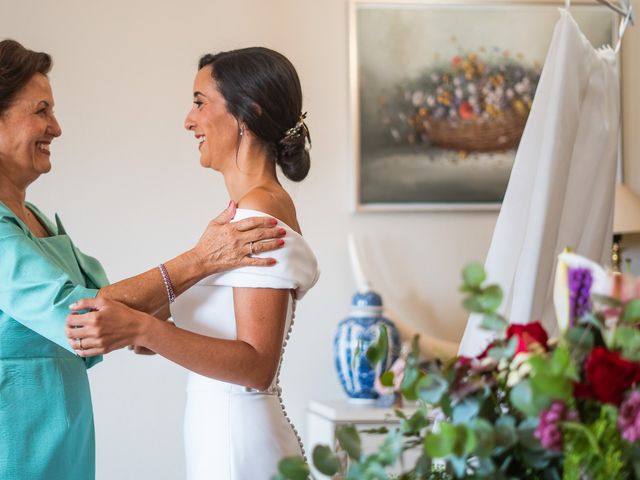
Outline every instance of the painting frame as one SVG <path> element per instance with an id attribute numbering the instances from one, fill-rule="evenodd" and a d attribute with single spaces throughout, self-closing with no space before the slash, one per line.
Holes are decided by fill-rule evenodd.
<path id="1" fill-rule="evenodd" d="M 555 11 L 564 6 L 564 2 L 527 0 L 495 1 L 460 0 L 451 1 L 441 0 L 349 0 L 349 91 L 350 111 L 349 115 L 352 165 L 352 209 L 353 213 L 370 212 L 452 211 L 473 212 L 483 211 L 494 212 L 500 209 L 501 201 L 475 201 L 471 202 L 431 201 L 371 201 L 363 198 L 362 186 L 363 182 L 363 154 L 361 146 L 363 142 L 361 127 L 360 70 L 362 66 L 358 42 L 358 13 L 364 9 L 381 9 L 393 11 L 395 9 L 423 9 L 459 11 L 461 15 L 467 14 L 471 9 L 506 10 L 527 9 L 545 11 Z M 590 11 L 607 12 L 611 18 L 611 35 L 610 42 L 613 46 L 617 40 L 617 23 L 618 17 L 605 7 L 591 1 L 573 1 L 571 9 L 586 9 Z M 618 68 L 620 68 L 620 57 L 618 57 Z"/>

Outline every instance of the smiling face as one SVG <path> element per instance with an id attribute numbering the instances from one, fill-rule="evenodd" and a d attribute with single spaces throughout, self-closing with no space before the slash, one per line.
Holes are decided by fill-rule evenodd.
<path id="1" fill-rule="evenodd" d="M 50 154 L 50 145 L 53 139 L 61 135 L 61 130 L 53 112 L 54 103 L 52 91 L 49 81 L 45 75 L 38 73 L 18 92 L 11 105 L 0 117 L 0 175 L 15 179 L 16 183 L 27 185 L 51 169 Z"/>
<path id="2" fill-rule="evenodd" d="M 185 129 L 194 132 L 201 155 L 200 162 L 202 166 L 224 172 L 226 166 L 234 163 L 239 140 L 239 124 L 235 117 L 228 112 L 224 98 L 218 90 L 213 77 L 211 66 L 206 66 L 197 73 L 194 83 L 193 105 L 185 120 Z"/>

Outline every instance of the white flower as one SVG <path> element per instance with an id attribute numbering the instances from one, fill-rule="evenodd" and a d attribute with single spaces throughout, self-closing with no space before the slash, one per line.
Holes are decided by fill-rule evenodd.
<path id="1" fill-rule="evenodd" d="M 414 107 L 418 107 L 422 105 L 424 100 L 424 92 L 420 90 L 418 90 L 413 93 L 412 98 L 412 103 Z"/>

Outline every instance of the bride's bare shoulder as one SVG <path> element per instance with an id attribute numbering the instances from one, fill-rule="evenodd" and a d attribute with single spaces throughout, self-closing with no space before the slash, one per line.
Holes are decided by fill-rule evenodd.
<path id="1" fill-rule="evenodd" d="M 237 204 L 238 208 L 248 209 L 260 211 L 268 214 L 280 220 L 301 234 L 297 220 L 295 206 L 287 192 L 282 189 L 277 189 L 266 187 L 256 187 L 251 190 L 240 199 Z"/>

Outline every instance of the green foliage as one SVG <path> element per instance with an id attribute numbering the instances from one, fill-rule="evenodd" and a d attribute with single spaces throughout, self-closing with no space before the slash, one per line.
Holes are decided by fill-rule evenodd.
<path id="1" fill-rule="evenodd" d="M 334 452 L 326 445 L 317 445 L 313 451 L 313 463 L 318 470 L 325 475 L 332 476 L 338 472 L 340 467 L 340 463 L 338 458 Z"/>
<path id="2" fill-rule="evenodd" d="M 298 457 L 288 457 L 281 460 L 278 465 L 278 474 L 272 477 L 272 480 L 308 480 L 310 473 L 309 467 L 308 466 L 302 457 L 296 456 Z"/>
<path id="3" fill-rule="evenodd" d="M 486 279 L 486 273 L 484 268 L 482 264 L 478 263 L 471 263 L 464 268 L 462 273 L 463 285 L 461 290 L 465 291 L 465 288 L 470 289 L 467 291 L 475 291 L 475 289 L 479 289 Z"/>
<path id="4" fill-rule="evenodd" d="M 599 406 L 599 414 L 595 421 L 586 424 L 570 423 L 563 423 L 565 448 L 564 465 L 564 480 L 580 480 L 586 477 L 595 480 L 622 480 L 635 478 L 628 461 L 624 456 L 627 447 L 623 441 L 617 428 L 617 412 L 615 408 L 609 405 Z"/>
<path id="5" fill-rule="evenodd" d="M 372 366 L 378 364 L 382 362 L 386 359 L 388 352 L 388 334 L 387 329 L 385 325 L 380 325 L 378 339 L 368 349 L 366 353 L 367 359 Z"/>
<path id="6" fill-rule="evenodd" d="M 347 425 L 337 429 L 336 436 L 341 448 L 346 451 L 349 457 L 354 460 L 359 460 L 362 454 L 361 444 L 361 440 L 356 428 L 352 425 Z"/>
<path id="7" fill-rule="evenodd" d="M 351 425 L 340 427 L 336 433 L 340 451 L 334 452 L 327 446 L 317 446 L 313 452 L 313 464 L 324 474 L 345 480 L 434 480 L 473 479 L 592 480 L 640 478 L 640 442 L 630 445 L 623 440 L 617 428 L 617 411 L 615 407 L 573 398 L 574 383 L 580 382 L 585 358 L 596 345 L 605 345 L 633 361 L 640 361 L 640 298 L 624 304 L 616 299 L 604 296 L 591 296 L 596 308 L 579 319 L 549 351 L 540 347 L 532 347 L 525 357 L 515 354 L 522 337 L 506 337 L 508 322 L 498 311 L 503 298 L 502 290 L 497 285 L 484 285 L 487 277 L 481 264 L 471 264 L 463 270 L 461 291 L 465 296 L 463 303 L 467 310 L 482 315 L 482 328 L 495 332 L 496 339 L 482 359 L 454 359 L 442 365 L 428 366 L 420 363 L 419 339 L 416 334 L 406 359 L 400 391 L 405 400 L 417 401 L 417 409 L 409 415 L 401 410 L 394 411 L 400 422 L 399 428 L 382 427 L 358 431 Z M 580 422 L 561 421 L 565 449 L 561 452 L 544 449 L 535 434 L 540 414 L 555 400 L 560 400 L 569 408 L 579 411 Z M 301 457 L 281 460 L 276 480 L 306 480 L 310 472 Z M 373 366 L 385 361 L 388 349 L 388 333 L 383 326 L 376 342 L 367 350 L 367 358 Z M 389 474 L 390 468 L 402 462 L 403 453 L 410 450 L 420 456 L 417 463 L 395 476 Z M 363 452 L 361 434 L 385 436 L 373 452 Z M 394 387 L 395 373 L 388 371 L 381 374 L 379 382 L 388 387 Z M 620 313 L 620 323 L 612 329 L 608 326 L 612 309 Z M 434 408 L 443 419 L 434 426 L 432 421 Z M 603 306 L 607 311 L 599 311 L 596 306 Z"/>
<path id="8" fill-rule="evenodd" d="M 620 348 L 622 356 L 633 361 L 640 361 L 640 331 L 637 327 L 621 326 L 616 329 L 614 339 L 614 348 Z"/>
<path id="9" fill-rule="evenodd" d="M 640 320 L 640 299 L 633 299 L 626 304 L 623 309 L 622 318 L 623 322 L 632 322 Z"/>
<path id="10" fill-rule="evenodd" d="M 447 391 L 449 386 L 446 380 L 441 376 L 435 373 L 428 373 L 421 378 L 417 383 L 416 390 L 417 396 L 422 400 L 430 404 L 436 405 L 439 404 L 443 396 Z"/>

